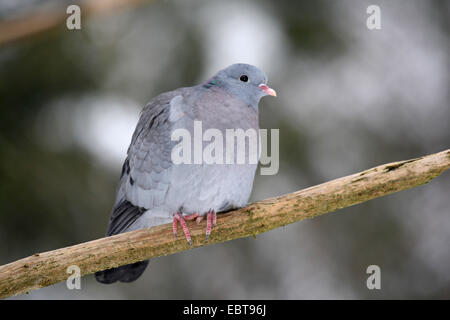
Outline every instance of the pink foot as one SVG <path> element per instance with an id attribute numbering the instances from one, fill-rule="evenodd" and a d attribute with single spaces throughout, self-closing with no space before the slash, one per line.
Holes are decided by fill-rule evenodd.
<path id="1" fill-rule="evenodd" d="M 211 210 L 207 212 L 207 221 L 206 236 L 206 240 L 208 240 L 211 232 L 211 228 L 215 226 L 216 224 L 216 214 L 214 210 Z"/>
<path id="2" fill-rule="evenodd" d="M 187 241 L 190 245 L 192 248 L 192 242 L 188 227 L 187 226 L 185 220 L 182 215 L 179 212 L 174 215 L 173 224 L 173 232 L 176 239 L 177 237 L 177 227 L 178 221 L 179 221 L 182 227 Z M 191 220 L 195 218 L 189 217 L 193 215 L 189 215 L 185 217 L 189 220 Z"/>
<path id="3" fill-rule="evenodd" d="M 192 220 L 196 219 L 196 222 L 198 225 L 203 218 L 201 214 L 195 213 L 188 215 L 184 216 L 179 212 L 174 215 L 173 222 L 173 231 L 175 238 L 177 238 L 177 234 L 178 222 L 180 222 L 184 232 L 187 241 L 192 248 L 192 242 L 189 230 L 186 224 L 186 220 Z M 216 225 L 216 214 L 214 210 L 207 211 L 207 214 L 206 240 L 208 240 L 211 233 L 211 229 Z"/>
<path id="4" fill-rule="evenodd" d="M 203 216 L 197 213 L 195 213 L 188 215 L 184 216 L 184 219 L 187 220 L 191 220 L 196 219 L 196 223 L 199 224 L 203 218 Z"/>

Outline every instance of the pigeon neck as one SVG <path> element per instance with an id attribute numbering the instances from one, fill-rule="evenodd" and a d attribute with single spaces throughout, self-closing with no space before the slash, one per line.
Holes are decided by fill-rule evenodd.
<path id="1" fill-rule="evenodd" d="M 257 95 L 250 91 L 243 91 L 241 87 L 232 83 L 225 81 L 216 75 L 203 83 L 202 86 L 204 89 L 219 88 L 223 90 L 229 94 L 245 102 L 248 106 L 253 108 L 258 112 L 258 105 L 260 98 L 261 100 L 261 95 Z"/>

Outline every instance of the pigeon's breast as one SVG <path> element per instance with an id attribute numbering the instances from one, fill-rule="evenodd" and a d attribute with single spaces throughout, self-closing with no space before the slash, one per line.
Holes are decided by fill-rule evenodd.
<path id="1" fill-rule="evenodd" d="M 218 88 L 212 88 L 205 91 L 196 101 L 192 103 L 193 107 L 193 113 L 196 120 L 201 120 L 206 127 L 216 128 L 220 130 L 240 128 L 246 130 L 250 128 L 258 130 L 258 114 L 257 110 L 238 98 Z"/>

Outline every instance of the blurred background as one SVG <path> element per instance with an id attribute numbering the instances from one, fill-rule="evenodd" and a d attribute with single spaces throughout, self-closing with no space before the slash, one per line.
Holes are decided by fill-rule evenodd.
<path id="1" fill-rule="evenodd" d="M 122 163 L 141 109 L 156 94 L 176 88 L 200 83 L 222 68 L 238 61 L 257 65 L 267 73 L 270 85 L 277 90 L 278 99 L 262 99 L 260 106 L 260 127 L 280 129 L 280 170 L 276 176 L 256 176 L 252 201 L 287 193 L 385 163 L 417 157 L 449 148 L 450 134 L 449 55 L 450 1 L 262 1 L 146 1 L 128 0 L 77 1 L 7 0 L 0 4 L 0 265 L 34 254 L 95 239 L 104 236 Z M 142 277 L 132 284 L 100 285 L 90 275 L 82 277 L 82 290 L 70 290 L 62 283 L 17 297 L 21 299 L 100 299 L 104 298 L 197 299 L 309 299 L 450 298 L 450 176 L 448 172 L 429 184 L 271 231 L 253 238 L 242 239 L 154 259 Z M 67 6 L 74 3 L 81 5 L 81 30 L 68 30 L 65 23 Z M 367 7 L 375 3 L 381 7 L 381 30 L 370 30 L 366 27 Z M 373 263 L 381 267 L 381 290 L 368 290 L 366 268 Z"/>

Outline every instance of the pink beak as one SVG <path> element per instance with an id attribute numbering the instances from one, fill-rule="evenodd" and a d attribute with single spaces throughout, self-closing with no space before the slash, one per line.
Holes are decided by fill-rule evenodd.
<path id="1" fill-rule="evenodd" d="M 275 96 L 276 98 L 277 95 L 275 90 L 269 87 L 265 84 L 261 84 L 260 83 L 259 88 L 268 94 L 272 96 Z"/>

